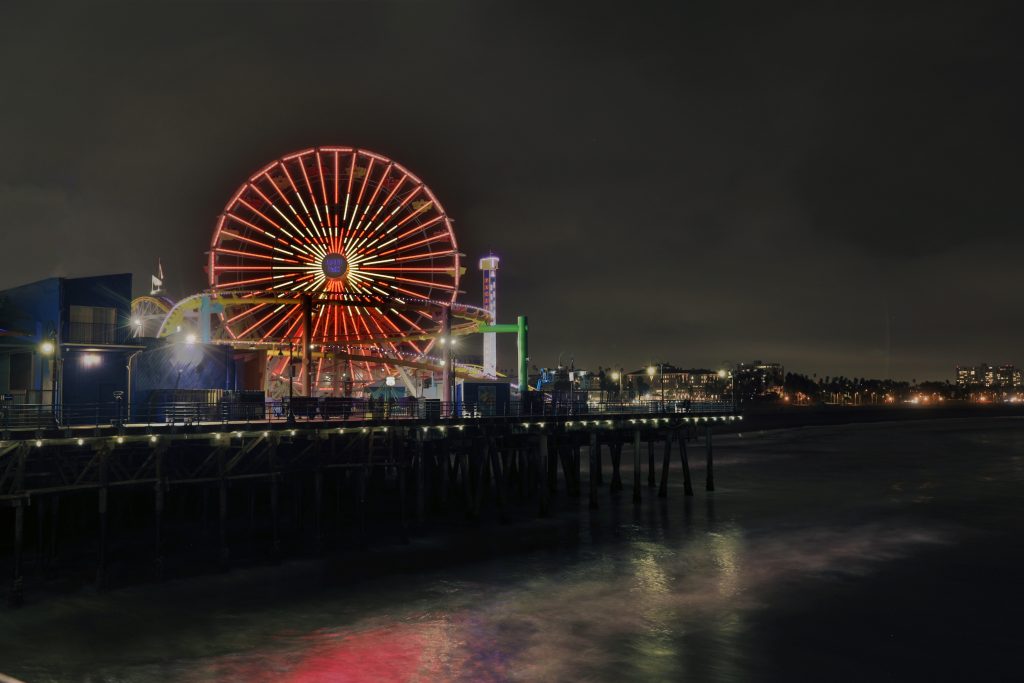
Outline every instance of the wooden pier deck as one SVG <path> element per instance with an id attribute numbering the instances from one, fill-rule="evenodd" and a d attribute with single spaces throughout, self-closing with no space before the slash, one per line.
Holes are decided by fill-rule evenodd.
<path id="1" fill-rule="evenodd" d="M 553 496 L 586 497 L 591 508 L 600 506 L 605 463 L 611 462 L 608 490 L 614 494 L 629 489 L 635 504 L 645 495 L 667 496 L 672 459 L 677 452 L 685 495 L 693 495 L 689 441 L 699 435 L 706 462 L 704 489 L 714 491 L 713 434 L 716 429 L 734 427 L 743 416 L 725 412 L 687 415 L 677 413 L 483 418 L 362 420 L 155 426 L 126 424 L 120 428 L 40 432 L 0 442 L 0 564 L 11 578 L 9 603 L 20 605 L 31 582 L 58 577 L 103 588 L 111 584 L 110 567 L 132 567 L 131 573 L 158 579 L 175 575 L 199 555 L 220 569 L 252 561 L 255 556 L 277 557 L 298 553 L 319 553 L 341 544 L 365 544 L 370 535 L 386 529 L 405 538 L 428 527 L 431 516 L 458 506 L 470 520 L 491 509 L 499 522 L 513 509 L 529 508 L 540 517 L 551 513 Z M 624 449 L 632 455 L 633 482 L 623 483 L 620 470 Z M 660 443 L 662 459 L 655 463 L 655 445 Z"/>

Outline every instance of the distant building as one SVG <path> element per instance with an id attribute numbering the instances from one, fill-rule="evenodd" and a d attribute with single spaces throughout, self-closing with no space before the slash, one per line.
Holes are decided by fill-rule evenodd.
<path id="1" fill-rule="evenodd" d="M 967 389 L 973 386 L 983 386 L 984 371 L 979 372 L 979 368 L 985 368 L 989 366 L 984 365 L 980 366 L 964 367 L 956 366 L 956 385 L 961 388 Z"/>
<path id="2" fill-rule="evenodd" d="M 956 366 L 956 383 L 957 387 L 964 390 L 993 389 L 1017 389 L 1024 388 L 1024 371 L 1010 364 L 994 366 L 984 362 L 976 366 Z"/>
<path id="3" fill-rule="evenodd" d="M 783 396 L 785 374 L 783 364 L 756 360 L 748 363 L 738 363 L 733 372 L 737 400 L 743 401 Z"/>
<path id="4" fill-rule="evenodd" d="M 709 369 L 695 368 L 683 369 L 667 364 L 652 364 L 651 366 L 627 373 L 623 377 L 623 390 L 627 398 L 642 400 L 659 400 L 663 396 L 666 401 L 690 400 L 695 401 L 712 401 L 721 400 L 725 392 L 726 382 L 717 372 Z"/>
<path id="5" fill-rule="evenodd" d="M 1005 389 L 1018 388 L 1022 386 L 1022 371 L 1011 365 L 1002 365 L 997 368 L 994 374 L 994 387 Z"/>

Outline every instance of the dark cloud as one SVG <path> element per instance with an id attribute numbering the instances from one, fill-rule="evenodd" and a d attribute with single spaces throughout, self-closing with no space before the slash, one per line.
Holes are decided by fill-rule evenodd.
<path id="1" fill-rule="evenodd" d="M 180 295 L 204 287 L 202 264 L 217 213 L 240 182 L 269 159 L 308 145 L 343 143 L 373 148 L 404 163 L 429 183 L 454 218 L 460 246 L 471 259 L 492 248 L 503 257 L 500 284 L 502 314 L 530 314 L 534 363 L 549 364 L 562 351 L 581 364 L 637 366 L 652 359 L 707 366 L 760 356 L 822 374 L 948 377 L 954 362 L 1024 360 L 1019 296 L 1021 99 L 1017 81 L 1023 65 L 1009 4 L 923 2 L 838 5 L 827 3 L 566 3 L 408 2 L 5 4 L 0 13 L 0 227 L 6 240 L 0 287 L 46 276 L 131 270 L 142 287 L 158 255 Z M 478 299 L 478 275 L 470 269 L 467 300 Z"/>

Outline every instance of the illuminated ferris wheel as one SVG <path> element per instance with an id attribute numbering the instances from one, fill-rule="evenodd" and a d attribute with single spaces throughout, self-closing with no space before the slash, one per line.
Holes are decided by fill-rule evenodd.
<path id="1" fill-rule="evenodd" d="M 349 355 L 414 358 L 425 355 L 434 341 L 425 337 L 441 329 L 435 305 L 453 303 L 458 292 L 460 261 L 451 221 L 429 187 L 404 167 L 377 153 L 346 147 L 318 147 L 291 154 L 262 168 L 238 189 L 221 214 L 212 241 L 207 270 L 213 291 L 241 291 L 258 303 L 225 307 L 221 320 L 223 336 L 237 342 L 294 343 L 301 340 L 303 312 L 300 306 L 277 302 L 270 297 L 309 295 L 312 301 L 311 339 L 318 347 L 344 350 Z M 373 363 L 346 361 L 346 373 L 353 378 L 372 379 Z M 318 385 L 325 368 L 317 367 Z"/>

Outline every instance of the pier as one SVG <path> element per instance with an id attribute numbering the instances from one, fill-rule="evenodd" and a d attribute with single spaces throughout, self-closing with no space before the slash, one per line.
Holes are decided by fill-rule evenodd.
<path id="1" fill-rule="evenodd" d="M 360 548 L 378 538 L 427 533 L 432 515 L 461 511 L 468 520 L 502 523 L 511 514 L 550 515 L 554 497 L 585 498 L 593 510 L 601 505 L 602 495 L 628 493 L 638 505 L 645 496 L 666 497 L 672 471 L 682 476 L 685 495 L 694 495 L 689 457 L 706 458 L 704 490 L 714 491 L 713 434 L 743 420 L 728 404 L 665 405 L 661 403 L 578 405 L 513 404 L 505 415 L 483 415 L 472 406 L 368 406 L 358 402 L 337 413 L 306 401 L 302 406 L 269 406 L 255 416 L 208 405 L 163 406 L 164 423 L 116 418 L 101 424 L 54 427 L 8 419 L 0 446 L 0 556 L 10 579 L 9 603 L 21 605 L 32 582 L 53 581 L 104 588 L 147 577 L 154 580 L 289 556 L 315 555 L 343 548 Z M 632 482 L 622 481 L 622 457 L 632 457 Z M 198 419 L 219 409 L 221 420 Z M 197 419 L 165 419 L 185 412 Z M 605 465 L 610 463 L 610 480 L 604 481 Z M 661 461 L 654 460 L 660 442 Z"/>

